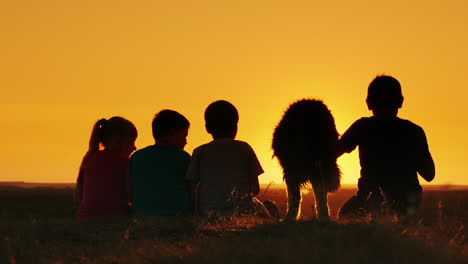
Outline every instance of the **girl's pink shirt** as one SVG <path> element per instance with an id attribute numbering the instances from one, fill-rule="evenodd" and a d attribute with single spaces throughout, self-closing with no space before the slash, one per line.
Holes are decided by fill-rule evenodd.
<path id="1" fill-rule="evenodd" d="M 107 150 L 103 150 L 92 153 L 84 160 L 80 169 L 80 175 L 77 182 L 82 182 L 83 189 L 82 192 L 82 198 L 78 212 L 78 218 L 83 220 L 95 217 L 124 216 L 129 214 L 129 200 L 128 190 L 130 189 L 128 185 L 129 161 L 129 156 L 122 153 Z"/>

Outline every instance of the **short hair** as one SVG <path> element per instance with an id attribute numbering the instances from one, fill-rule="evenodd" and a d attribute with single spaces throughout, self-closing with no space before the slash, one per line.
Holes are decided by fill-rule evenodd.
<path id="1" fill-rule="evenodd" d="M 394 108 L 396 109 L 400 107 L 403 101 L 403 97 L 400 83 L 397 79 L 391 76 L 383 75 L 377 75 L 374 79 L 369 85 L 368 90 L 367 100 L 369 104 L 373 109 L 378 108 Z"/>
<path id="2" fill-rule="evenodd" d="M 212 103 L 206 108 L 204 116 L 208 132 L 213 135 L 224 135 L 232 133 L 236 130 L 239 117 L 237 109 L 230 102 L 223 100 L 219 100 Z"/>
<path id="3" fill-rule="evenodd" d="M 152 122 L 152 128 L 153 138 L 155 139 L 166 136 L 170 133 L 172 129 L 175 130 L 181 130 L 189 127 L 190 125 L 189 121 L 181 114 L 175 111 L 171 110 L 165 109 L 156 114 Z"/>

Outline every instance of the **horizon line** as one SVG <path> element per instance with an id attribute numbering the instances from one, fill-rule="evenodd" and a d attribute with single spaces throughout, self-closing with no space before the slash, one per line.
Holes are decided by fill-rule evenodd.
<path id="1" fill-rule="evenodd" d="M 20 186 L 29 187 L 38 187 L 45 186 L 43 187 L 51 186 L 49 187 L 58 186 L 62 186 L 71 187 L 77 184 L 73 182 L 36 182 L 14 181 L 0 181 L 0 187 L 3 186 L 22 187 Z M 432 189 L 449 190 L 461 190 L 465 189 L 468 190 L 468 184 L 460 184 L 447 183 L 443 184 L 421 184 L 422 188 L 427 188 L 428 190 Z M 272 182 L 268 183 L 260 183 L 261 186 L 270 186 L 270 188 L 280 187 L 284 187 L 286 184 L 283 182 L 279 183 Z M 341 184 L 341 188 L 352 188 L 356 189 L 357 184 L 343 183 L 345 184 Z M 310 188 L 310 186 L 307 187 Z"/>

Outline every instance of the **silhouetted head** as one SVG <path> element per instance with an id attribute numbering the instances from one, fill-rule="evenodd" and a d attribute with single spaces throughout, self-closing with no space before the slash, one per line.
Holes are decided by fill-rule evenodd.
<path id="1" fill-rule="evenodd" d="M 118 116 L 114 116 L 109 119 L 101 119 L 96 122 L 93 129 L 89 144 L 89 152 L 99 151 L 100 145 L 109 150 L 123 152 L 124 154 L 129 155 L 136 149 L 134 144 L 138 134 L 136 128 L 133 123 L 126 119 Z"/>
<path id="2" fill-rule="evenodd" d="M 393 77 L 385 75 L 379 75 L 369 84 L 367 97 L 366 102 L 368 106 L 369 110 L 373 111 L 374 115 L 388 114 L 397 115 L 398 109 L 402 107 L 403 99 L 402 92 L 400 84 L 398 80 Z"/>
<path id="3" fill-rule="evenodd" d="M 237 131 L 237 125 L 239 118 L 238 112 L 236 108 L 230 103 L 224 100 L 220 100 L 214 102 L 209 105 L 205 111 L 205 124 L 207 132 L 211 134 L 215 138 L 235 138 Z"/>
<path id="4" fill-rule="evenodd" d="M 182 150 L 187 143 L 186 139 L 188 131 L 190 124 L 188 120 L 181 114 L 175 111 L 171 110 L 163 110 L 156 114 L 152 122 L 152 128 L 153 136 L 155 140 L 157 145 L 177 148 Z"/>

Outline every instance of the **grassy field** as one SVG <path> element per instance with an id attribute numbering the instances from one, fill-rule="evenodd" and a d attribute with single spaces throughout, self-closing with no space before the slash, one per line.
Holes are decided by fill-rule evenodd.
<path id="1" fill-rule="evenodd" d="M 161 218 L 97 220 L 90 222 L 79 222 L 74 219 L 73 189 L 31 188 L 4 187 L 0 188 L 0 263 L 202 263 L 367 263 L 468 263 L 468 252 L 466 240 L 466 229 L 468 222 L 468 190 L 431 190 L 425 192 L 422 218 L 419 223 L 409 226 L 400 225 L 389 218 L 370 223 L 320 223 L 313 220 L 312 212 L 313 194 L 306 193 L 303 201 L 302 216 L 303 221 L 296 223 L 280 223 L 252 218 L 223 219 L 213 222 L 200 219 Z M 284 215 L 286 198 L 284 189 L 272 187 L 261 192 L 259 198 L 275 201 Z M 336 215 L 337 209 L 356 190 L 344 188 L 329 197 L 332 216 Z"/>

